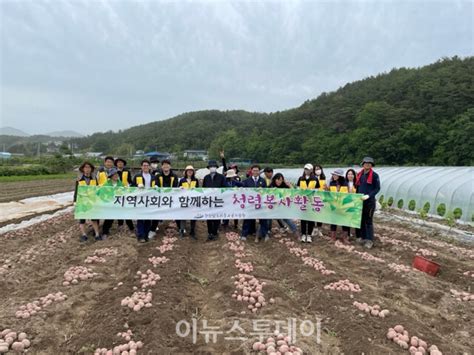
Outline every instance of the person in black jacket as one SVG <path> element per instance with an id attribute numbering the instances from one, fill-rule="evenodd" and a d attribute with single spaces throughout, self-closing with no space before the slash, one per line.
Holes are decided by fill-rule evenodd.
<path id="1" fill-rule="evenodd" d="M 132 180 L 132 186 L 140 188 L 154 188 L 156 185 L 156 178 L 151 174 L 150 167 L 150 162 L 146 159 L 141 162 L 141 171 L 134 176 Z M 152 222 L 151 220 L 137 220 L 137 240 L 141 243 L 149 241 L 149 234 Z"/>
<path id="2" fill-rule="evenodd" d="M 260 175 L 260 166 L 256 164 L 251 166 L 251 172 L 252 176 L 244 180 L 242 187 L 247 188 L 266 188 L 267 186 L 265 180 Z M 255 242 L 258 242 L 260 239 L 269 240 L 268 233 L 269 226 L 268 225 L 268 220 L 264 219 L 259 219 L 260 227 L 260 231 L 256 234 Z M 241 240 L 245 241 L 251 230 L 256 230 L 256 220 L 252 219 L 246 219 L 243 223 L 241 236 Z"/>
<path id="3" fill-rule="evenodd" d="M 356 176 L 356 189 L 357 193 L 364 194 L 363 198 L 363 209 L 362 213 L 361 226 L 360 230 L 356 230 L 357 237 L 360 244 L 369 249 L 373 247 L 374 232 L 373 227 L 373 216 L 376 206 L 376 196 L 380 189 L 380 179 L 377 173 L 373 172 L 373 167 L 375 166 L 374 159 L 370 157 L 365 157 L 361 164 L 363 168 Z"/>
<path id="4" fill-rule="evenodd" d="M 203 188 L 213 188 L 228 187 L 226 180 L 224 175 L 217 173 L 218 163 L 214 160 L 210 160 L 207 167 L 209 169 L 210 173 L 204 177 L 202 185 Z M 207 220 L 208 236 L 207 241 L 212 241 L 218 238 L 218 231 L 220 220 Z"/>
<path id="5" fill-rule="evenodd" d="M 158 168 L 160 162 L 159 161 L 156 157 L 152 157 L 150 160 L 150 171 L 153 176 L 158 176 L 160 172 L 159 166 Z"/>
<path id="6" fill-rule="evenodd" d="M 161 172 L 157 174 L 155 169 L 156 177 L 156 181 L 157 187 L 170 187 L 174 188 L 178 187 L 179 179 L 173 172 L 171 168 L 171 164 L 170 160 L 164 159 L 161 163 Z M 156 233 L 159 229 L 158 225 L 160 221 L 158 220 L 153 220 L 151 226 L 149 235 L 149 239 L 153 239 L 155 237 Z M 175 222 L 179 225 L 179 221 Z M 152 173 L 153 175 L 153 170 Z"/>
<path id="7" fill-rule="evenodd" d="M 116 158 L 118 159 L 115 159 L 115 166 L 116 166 L 119 177 L 120 181 L 121 180 L 124 187 L 127 187 L 132 185 L 132 177 L 131 173 L 126 167 L 127 163 L 125 159 L 120 158 Z M 134 232 L 134 225 L 132 220 L 126 220 L 125 223 L 126 223 L 128 227 L 130 232 Z M 118 220 L 118 225 L 121 229 L 124 223 L 124 220 Z"/>
<path id="8" fill-rule="evenodd" d="M 319 182 L 314 173 L 314 168 L 312 164 L 309 163 L 304 166 L 304 170 L 302 176 L 298 179 L 296 187 L 304 190 L 308 189 L 312 190 L 316 190 L 320 188 Z M 315 225 L 314 221 L 301 220 L 301 242 L 312 243 L 312 233 Z"/>

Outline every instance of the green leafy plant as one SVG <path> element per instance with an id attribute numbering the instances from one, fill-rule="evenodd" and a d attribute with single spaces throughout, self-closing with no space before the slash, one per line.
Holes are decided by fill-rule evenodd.
<path id="1" fill-rule="evenodd" d="M 450 211 L 447 215 L 446 217 L 446 221 L 449 227 L 450 225 L 451 229 L 453 227 L 456 225 L 456 220 L 454 216 L 454 213 Z"/>
<path id="2" fill-rule="evenodd" d="M 446 205 L 444 203 L 440 203 L 442 204 L 439 204 L 437 208 L 437 212 L 439 216 L 444 216 L 446 213 Z"/>
<path id="3" fill-rule="evenodd" d="M 418 210 L 419 215 L 422 220 L 426 220 L 428 215 L 427 211 L 423 208 L 422 208 Z"/>
<path id="4" fill-rule="evenodd" d="M 393 197 L 389 197 L 388 201 L 387 202 L 388 206 L 391 207 L 393 205 L 394 201 Z"/>
<path id="5" fill-rule="evenodd" d="M 462 209 L 458 207 L 453 210 L 453 215 L 455 219 L 460 219 L 462 215 Z"/>
<path id="6" fill-rule="evenodd" d="M 400 199 L 397 203 L 397 207 L 400 209 L 404 208 L 403 207 L 404 202 L 403 199 Z"/>

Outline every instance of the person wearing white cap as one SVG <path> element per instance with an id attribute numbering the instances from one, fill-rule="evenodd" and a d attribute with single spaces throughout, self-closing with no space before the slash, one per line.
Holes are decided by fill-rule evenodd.
<path id="1" fill-rule="evenodd" d="M 184 172 L 184 177 L 179 180 L 178 186 L 185 189 L 191 189 L 199 187 L 199 182 L 195 175 L 195 170 L 193 166 L 187 165 Z M 184 238 L 186 231 L 185 226 L 187 221 L 183 220 L 179 220 L 181 221 L 177 221 L 179 229 L 179 234 L 180 238 Z M 190 223 L 191 227 L 190 231 L 190 235 L 192 239 L 197 240 L 195 230 L 196 220 L 191 220 Z"/>
<path id="2" fill-rule="evenodd" d="M 225 175 L 227 183 L 229 187 L 242 187 L 243 185 L 239 177 L 234 168 L 230 168 L 226 173 Z M 226 228 L 229 226 L 229 220 L 227 219 L 228 220 L 223 220 L 222 223 L 223 227 Z M 234 225 L 234 229 L 238 229 L 238 220 L 233 220 Z"/>
<path id="3" fill-rule="evenodd" d="M 304 170 L 302 176 L 298 179 L 297 183 L 297 187 L 301 189 L 308 189 L 315 190 L 319 188 L 319 182 L 314 174 L 314 170 L 313 165 L 308 163 L 304 166 Z M 301 242 L 312 243 L 312 232 L 314 228 L 316 222 L 312 221 L 301 220 Z"/>

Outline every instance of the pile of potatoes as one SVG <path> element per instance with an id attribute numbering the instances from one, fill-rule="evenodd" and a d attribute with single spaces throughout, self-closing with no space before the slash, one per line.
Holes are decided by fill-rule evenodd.
<path id="1" fill-rule="evenodd" d="M 431 256 L 436 257 L 437 255 L 437 253 L 433 251 L 427 249 L 421 248 L 419 248 L 416 253 L 418 255 L 424 256 L 425 257 L 429 257 Z"/>
<path id="2" fill-rule="evenodd" d="M 306 257 L 302 257 L 303 263 L 312 267 L 317 271 L 318 271 L 323 275 L 328 275 L 335 274 L 335 272 L 326 268 L 323 262 L 313 257 L 307 256 Z"/>
<path id="3" fill-rule="evenodd" d="M 84 262 L 87 264 L 98 263 L 105 263 L 106 261 L 106 257 L 110 256 L 114 256 L 117 255 L 117 250 L 114 248 L 104 248 L 100 249 L 96 249 L 93 255 L 86 258 Z"/>
<path id="4" fill-rule="evenodd" d="M 290 253 L 296 255 L 298 257 L 302 257 L 308 255 L 308 250 L 303 248 L 297 247 L 290 247 L 289 250 Z"/>
<path id="5" fill-rule="evenodd" d="M 372 261 L 381 263 L 385 263 L 385 260 L 381 258 L 373 256 L 372 254 L 366 252 L 362 252 L 357 250 L 355 250 L 355 246 L 353 246 L 347 245 L 339 241 L 336 241 L 334 245 L 338 248 L 341 249 L 345 250 L 350 253 L 356 254 L 364 260 L 368 261 Z"/>
<path id="6" fill-rule="evenodd" d="M 161 279 L 160 275 L 153 272 L 152 270 L 148 269 L 147 271 L 143 273 L 140 271 L 137 272 L 137 276 L 140 277 L 140 281 L 142 289 L 145 289 L 156 285 L 157 282 L 161 280 Z"/>
<path id="7" fill-rule="evenodd" d="M 0 354 L 6 353 L 10 351 L 21 353 L 30 347 L 31 343 L 26 333 L 22 332 L 18 333 L 9 329 L 4 329 L 0 334 L 1 335 L 0 340 Z"/>
<path id="8" fill-rule="evenodd" d="M 329 290 L 345 291 L 356 292 L 361 292 L 361 289 L 359 285 L 351 283 L 348 279 L 344 279 L 346 280 L 340 280 L 336 282 L 334 282 L 324 286 L 324 289 Z"/>
<path id="9" fill-rule="evenodd" d="M 131 329 L 129 329 L 125 332 L 121 332 L 117 333 L 117 336 L 122 338 L 126 341 L 130 341 L 133 335 L 133 333 Z"/>
<path id="10" fill-rule="evenodd" d="M 246 262 L 248 263 L 243 262 L 239 259 L 238 259 L 236 260 L 235 261 L 235 266 L 239 271 L 244 273 L 248 273 L 253 271 L 253 266 L 251 262 Z"/>
<path id="11" fill-rule="evenodd" d="M 139 341 L 136 342 L 131 340 L 127 343 L 115 346 L 113 349 L 101 348 L 96 349 L 94 353 L 94 355 L 136 355 L 138 350 L 142 348 L 143 346 L 143 342 Z"/>
<path id="12" fill-rule="evenodd" d="M 234 232 L 228 232 L 225 234 L 226 240 L 230 242 L 234 242 L 239 241 L 240 237 L 240 235 L 238 233 Z"/>
<path id="13" fill-rule="evenodd" d="M 167 263 L 170 259 L 164 256 L 162 257 L 152 257 L 148 258 L 148 260 L 154 267 L 158 267 L 156 266 Z"/>
<path id="14" fill-rule="evenodd" d="M 247 256 L 247 255 L 244 251 L 245 248 L 244 245 L 242 245 L 240 241 L 228 241 L 229 249 L 234 252 L 234 256 L 237 258 L 243 258 Z"/>
<path id="15" fill-rule="evenodd" d="M 474 294 L 469 293 L 464 291 L 458 291 L 454 289 L 451 289 L 450 291 L 452 295 L 452 297 L 454 297 L 459 301 L 473 301 L 474 299 Z"/>
<path id="16" fill-rule="evenodd" d="M 128 307 L 134 311 L 136 312 L 140 311 L 143 307 L 147 308 L 152 307 L 152 293 L 150 292 L 145 292 L 142 291 L 138 292 L 134 292 L 131 297 L 128 296 L 123 299 L 122 298 L 121 305 L 124 307 Z"/>
<path id="17" fill-rule="evenodd" d="M 264 282 L 260 282 L 258 279 L 251 275 L 245 274 L 240 274 L 232 277 L 235 281 L 234 282 L 236 289 L 232 295 L 232 297 L 242 302 L 248 302 L 248 309 L 254 313 L 255 313 L 261 308 L 267 305 L 263 292 L 263 287 L 267 284 Z M 270 298 L 270 303 L 274 303 L 274 300 Z"/>
<path id="18" fill-rule="evenodd" d="M 279 242 L 285 245 L 289 251 L 289 253 L 293 254 L 301 258 L 304 264 L 313 267 L 317 271 L 324 275 L 334 274 L 335 272 L 326 268 L 323 262 L 313 257 L 307 256 L 308 252 L 307 249 L 300 248 L 295 246 L 295 242 L 287 238 L 282 238 Z"/>
<path id="19" fill-rule="evenodd" d="M 168 251 L 172 251 L 174 247 L 173 244 L 164 244 L 159 246 L 155 249 L 159 250 L 161 254 L 163 254 Z"/>
<path id="20" fill-rule="evenodd" d="M 74 266 L 76 267 L 71 267 L 64 273 L 64 277 L 63 286 L 75 285 L 79 283 L 80 281 L 84 281 L 92 278 L 98 274 L 93 272 L 92 269 L 82 266 Z"/>
<path id="21" fill-rule="evenodd" d="M 402 272 L 407 273 L 411 271 L 412 269 L 411 267 L 401 264 L 391 263 L 387 265 L 389 266 L 388 267 L 397 273 L 401 273 Z"/>
<path id="22" fill-rule="evenodd" d="M 32 247 L 20 254 L 19 262 L 26 262 L 26 263 L 34 261 L 39 253 L 39 251 L 37 247 Z"/>
<path id="23" fill-rule="evenodd" d="M 376 305 L 371 306 L 366 303 L 361 303 L 356 301 L 352 304 L 360 310 L 372 315 L 373 316 L 377 316 L 381 318 L 384 318 L 390 313 L 388 309 L 381 309 L 380 305 L 374 304 Z"/>
<path id="24" fill-rule="evenodd" d="M 46 242 L 46 243 L 49 248 L 49 250 L 52 250 L 58 246 L 59 245 L 68 242 L 68 240 L 65 234 L 64 233 L 60 233 L 51 238 L 48 238 Z M 72 233 L 67 233 L 70 234 Z"/>
<path id="25" fill-rule="evenodd" d="M 415 336 L 410 337 L 408 331 L 401 325 L 397 325 L 394 327 L 389 329 L 387 333 L 387 339 L 391 340 L 404 349 L 408 349 L 411 355 L 423 355 L 427 353 L 431 355 L 443 355 L 436 345 L 432 345 L 428 348 L 427 342 L 422 339 Z"/>
<path id="26" fill-rule="evenodd" d="M 290 345 L 290 338 L 281 334 L 277 334 L 277 335 L 267 338 L 265 342 L 258 341 L 253 344 L 252 348 L 254 351 L 266 353 L 270 355 L 284 354 L 287 355 L 298 355 L 303 354 L 302 349 L 293 345 Z"/>
<path id="27" fill-rule="evenodd" d="M 34 315 L 41 310 L 54 302 L 61 302 L 67 299 L 67 296 L 61 292 L 51 293 L 39 299 L 25 305 L 20 306 L 18 310 L 16 311 L 15 315 L 17 318 L 21 318 L 25 319 L 30 317 Z"/>

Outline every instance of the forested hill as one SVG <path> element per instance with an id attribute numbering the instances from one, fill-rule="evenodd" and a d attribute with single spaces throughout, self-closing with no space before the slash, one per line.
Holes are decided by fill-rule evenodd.
<path id="1" fill-rule="evenodd" d="M 334 92 L 324 93 L 294 109 L 267 114 L 241 111 L 204 111 L 185 113 L 173 118 L 134 127 L 115 133 L 99 133 L 76 140 L 82 149 L 121 154 L 137 149 L 177 152 L 187 149 L 209 149 L 212 156 L 216 156 L 219 149 L 224 149 L 227 157 L 241 157 L 263 162 L 294 163 L 310 162 L 344 164 L 359 162 L 363 155 L 372 155 L 379 164 L 470 165 L 474 164 L 474 57 L 462 58 L 456 57 L 442 60 L 430 65 L 414 69 L 402 68 L 352 83 L 348 84 Z"/>

